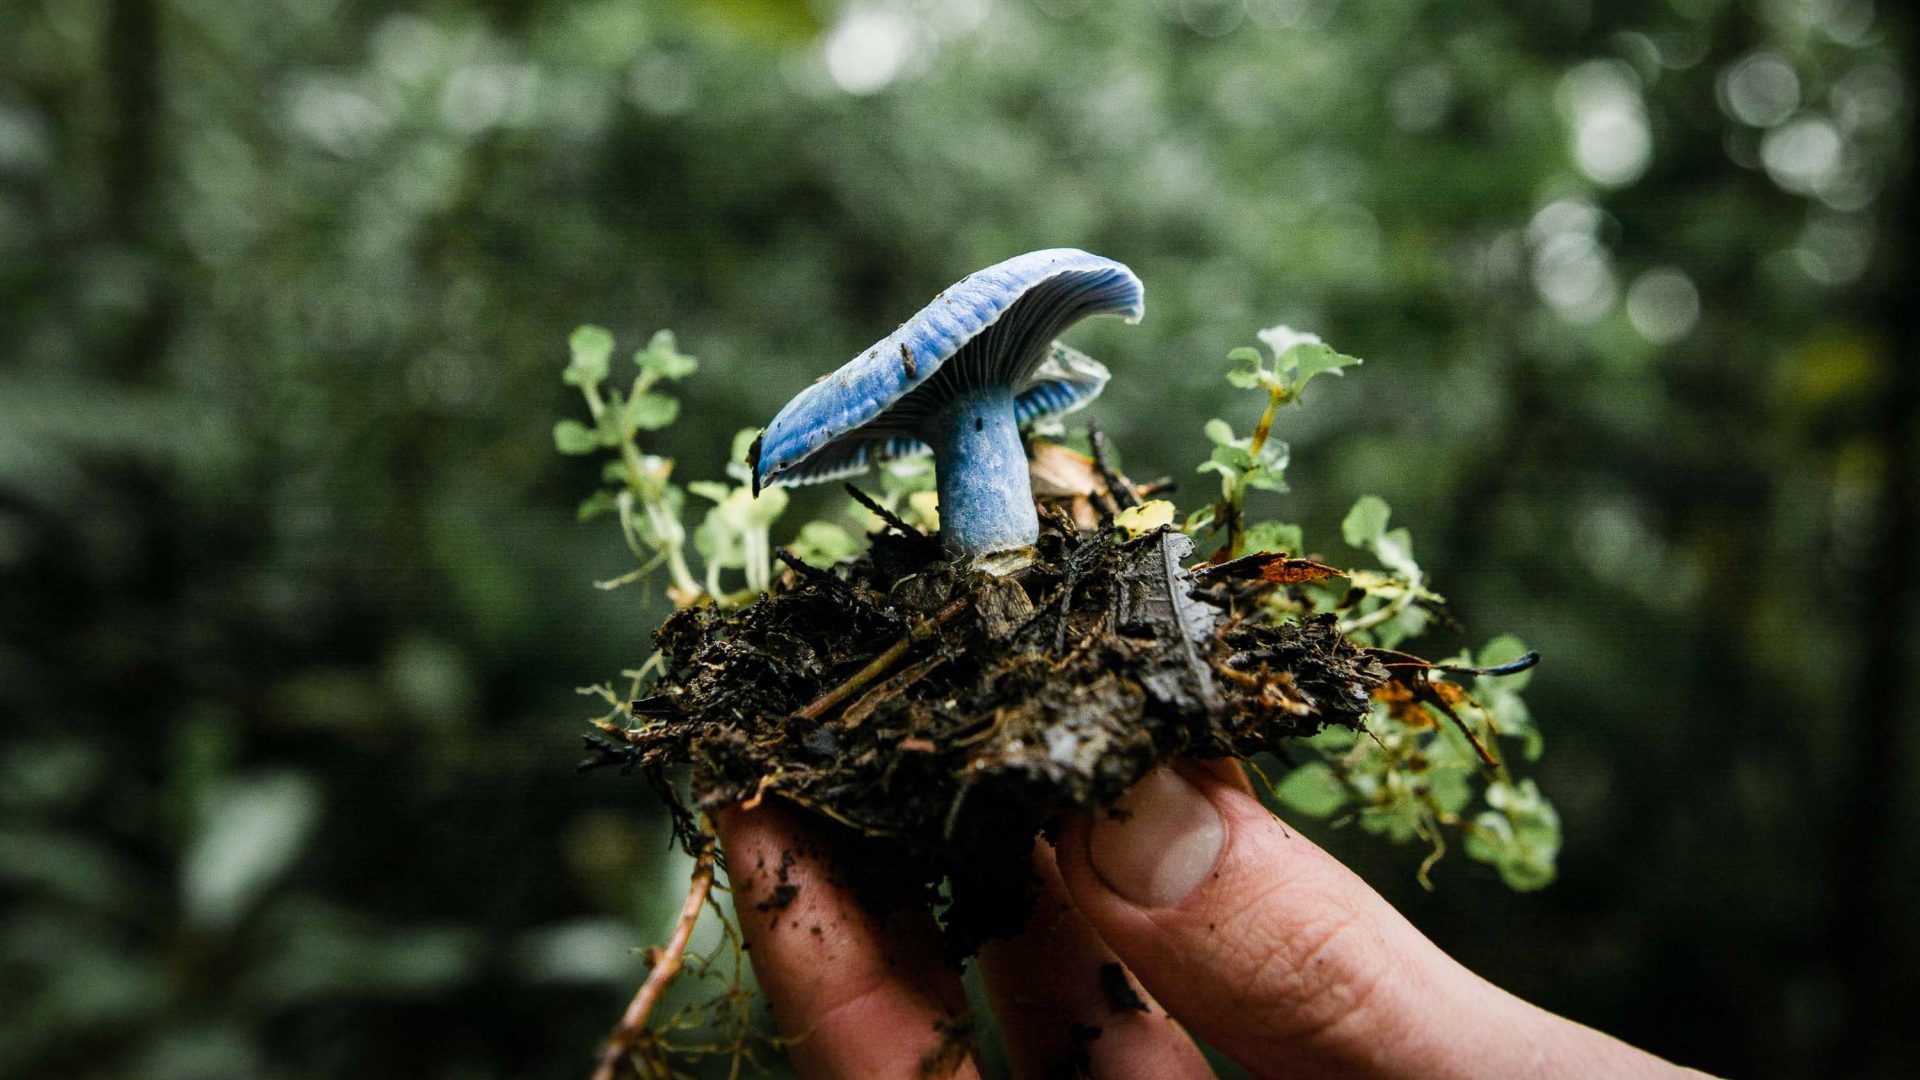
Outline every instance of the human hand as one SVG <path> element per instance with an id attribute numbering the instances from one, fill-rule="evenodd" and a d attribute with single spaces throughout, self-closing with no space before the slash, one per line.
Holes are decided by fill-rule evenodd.
<path id="1" fill-rule="evenodd" d="M 1485 1077 L 1670 1077 L 1699 1075 L 1519 1000 L 1455 963 L 1352 872 L 1271 815 L 1232 762 L 1187 762 L 1149 774 L 1118 806 L 1123 815 L 1075 820 L 1064 830 L 1057 850 L 1036 844 L 1035 864 L 1042 886 L 1035 913 L 1020 936 L 984 948 L 979 962 L 1016 1077 L 1050 1075 L 1073 1065 L 1101 1079 L 1211 1076 L 1189 1029 L 1258 1076 Z M 917 910 L 869 911 L 838 885 L 799 813 L 770 802 L 754 810 L 728 809 L 718 822 L 753 963 L 801 1075 L 811 1077 L 975 1076 L 979 1072 L 962 1033 L 966 1004 L 957 973 L 941 959 L 929 913 Z M 759 906 L 784 900 L 774 918 L 753 917 Z M 776 871 L 789 851 L 795 854 L 783 877 Z"/>

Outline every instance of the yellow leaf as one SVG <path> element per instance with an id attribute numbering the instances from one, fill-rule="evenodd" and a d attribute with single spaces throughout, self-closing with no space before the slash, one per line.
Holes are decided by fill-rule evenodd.
<path id="1" fill-rule="evenodd" d="M 1120 511 L 1114 518 L 1114 524 L 1133 538 L 1158 528 L 1171 525 L 1175 514 L 1174 504 L 1166 500 L 1152 500 Z"/>

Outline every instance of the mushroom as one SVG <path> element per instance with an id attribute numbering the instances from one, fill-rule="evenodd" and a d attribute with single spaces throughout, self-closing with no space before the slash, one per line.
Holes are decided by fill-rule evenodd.
<path id="1" fill-rule="evenodd" d="M 1096 397 L 1110 376 L 1101 364 L 1052 340 L 1089 314 L 1119 314 L 1132 324 L 1144 315 L 1143 285 L 1127 266 L 1077 249 L 1031 251 L 977 272 L 945 290 L 911 319 L 833 374 L 802 390 L 772 419 L 753 454 L 754 487 L 815 483 L 863 472 L 875 462 L 930 452 L 935 456 L 943 545 L 951 556 L 969 559 L 1031 547 L 1039 531 L 1020 428 L 1037 418 L 1072 411 Z"/>

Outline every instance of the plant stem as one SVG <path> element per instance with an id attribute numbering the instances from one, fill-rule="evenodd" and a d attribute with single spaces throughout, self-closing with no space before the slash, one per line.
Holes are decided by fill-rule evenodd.
<path id="1" fill-rule="evenodd" d="M 683 968 L 685 952 L 699 917 L 709 898 L 715 875 L 714 838 L 707 834 L 697 855 L 688 894 L 674 929 L 666 945 L 659 950 L 651 971 L 606 1042 L 592 1080 L 614 1080 L 620 1064 L 645 1037 L 648 1017 L 668 986 Z"/>
<path id="2" fill-rule="evenodd" d="M 913 644 L 931 635 L 936 629 L 961 613 L 969 604 L 965 596 L 951 602 L 930 618 L 914 625 L 909 633 L 881 653 L 847 680 L 817 698 L 799 711 L 798 715 L 809 720 L 815 720 L 883 674 L 906 653 Z"/>
<path id="3" fill-rule="evenodd" d="M 1267 439 L 1279 405 L 1283 403 L 1289 395 L 1282 387 L 1270 387 L 1269 392 L 1269 401 L 1252 435 L 1249 447 L 1249 453 L 1257 461 Z"/>
<path id="4" fill-rule="evenodd" d="M 1245 482 L 1250 470 L 1234 479 L 1225 497 L 1228 534 L 1225 549 L 1227 559 L 1243 555 Z M 1270 386 L 1268 402 L 1251 436 L 1248 451 L 1257 469 L 1260 455 L 1268 438 L 1278 407 L 1292 396 L 1281 386 Z"/>

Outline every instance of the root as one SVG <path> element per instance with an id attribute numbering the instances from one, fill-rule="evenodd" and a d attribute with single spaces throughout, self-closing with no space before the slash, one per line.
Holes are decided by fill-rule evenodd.
<path id="1" fill-rule="evenodd" d="M 669 985 L 683 968 L 685 952 L 699 918 L 708 901 L 715 877 L 715 841 L 709 832 L 696 856 L 688 894 L 674 929 L 665 946 L 655 951 L 652 969 L 604 1045 L 591 1080 L 615 1080 L 620 1066 L 648 1036 L 648 1018 Z"/>

